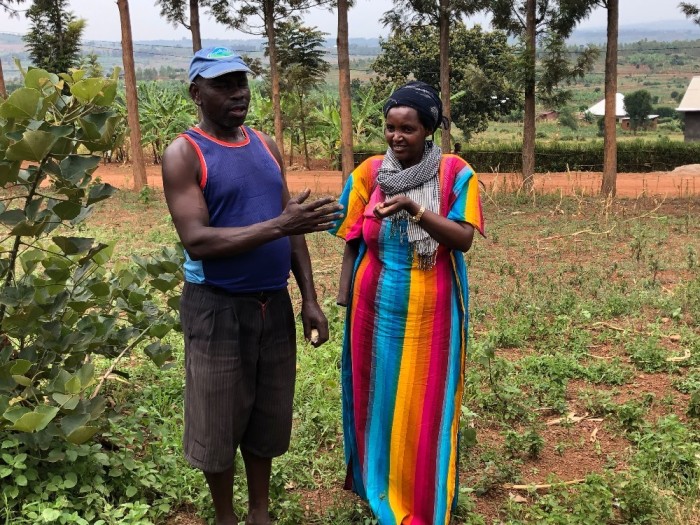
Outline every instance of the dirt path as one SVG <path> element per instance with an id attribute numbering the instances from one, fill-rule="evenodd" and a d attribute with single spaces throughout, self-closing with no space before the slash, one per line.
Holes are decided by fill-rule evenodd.
<path id="1" fill-rule="evenodd" d="M 700 169 L 694 166 L 686 169 L 678 169 L 671 172 L 631 173 L 619 173 L 617 181 L 617 193 L 619 197 L 634 198 L 644 195 L 672 198 L 700 195 Z M 540 193 L 557 193 L 561 191 L 565 194 L 575 193 L 589 195 L 597 194 L 601 185 L 601 174 L 592 172 L 541 173 L 535 175 L 535 188 Z M 291 192 L 296 192 L 308 187 L 315 193 L 339 194 L 341 190 L 341 171 L 289 171 L 288 182 Z M 134 183 L 130 165 L 112 164 L 104 164 L 97 169 L 95 176 L 117 187 L 127 189 Z M 490 191 L 516 190 L 521 187 L 519 174 L 503 174 L 485 173 L 478 176 Z M 148 185 L 154 188 L 163 188 L 159 165 L 147 165 Z"/>

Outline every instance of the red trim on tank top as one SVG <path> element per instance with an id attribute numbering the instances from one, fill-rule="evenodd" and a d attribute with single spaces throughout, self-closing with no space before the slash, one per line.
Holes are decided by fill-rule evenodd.
<path id="1" fill-rule="evenodd" d="M 226 147 L 230 147 L 234 148 L 246 146 L 250 143 L 250 138 L 243 125 L 240 128 L 245 138 L 242 141 L 234 143 L 226 142 L 218 139 L 210 135 L 197 126 L 193 126 L 191 130 L 208 139 L 222 146 Z"/>
<path id="2" fill-rule="evenodd" d="M 189 136 L 185 134 L 180 135 L 185 139 L 192 145 L 196 152 L 199 158 L 201 170 L 201 174 L 199 184 L 200 187 L 203 191 L 207 182 L 207 168 L 206 161 L 201 150 L 196 142 Z"/>
<path id="3" fill-rule="evenodd" d="M 262 144 L 275 162 L 278 166 L 278 167 L 282 172 L 282 168 L 279 164 L 279 162 L 276 157 L 272 152 L 269 147 L 262 133 L 256 130 L 251 128 L 251 129 L 258 137 Z"/>

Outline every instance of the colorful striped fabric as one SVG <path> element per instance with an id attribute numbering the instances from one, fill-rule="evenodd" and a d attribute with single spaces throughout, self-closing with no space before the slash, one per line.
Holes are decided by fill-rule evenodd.
<path id="1" fill-rule="evenodd" d="M 439 246 L 435 267 L 427 271 L 418 269 L 407 242 L 391 232 L 390 221 L 376 219 L 371 210 L 385 197 L 374 181 L 383 157 L 369 158 L 351 174 L 340 200 L 347 213 L 331 232 L 347 241 L 360 240 L 360 254 L 355 264 L 351 301 L 348 308 L 342 362 L 343 416 L 346 463 L 353 490 L 368 503 L 382 525 L 420 525 L 447 524 L 457 499 L 457 441 L 466 349 L 468 291 L 464 254 Z M 470 166 L 456 155 L 444 155 L 440 166 L 441 214 L 452 220 L 468 222 L 483 234 L 483 221 L 477 178 Z"/>

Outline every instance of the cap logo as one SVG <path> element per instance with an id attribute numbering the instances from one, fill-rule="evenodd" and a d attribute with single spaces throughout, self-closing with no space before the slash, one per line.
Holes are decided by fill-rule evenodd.
<path id="1" fill-rule="evenodd" d="M 217 47 L 212 50 L 207 56 L 207 58 L 214 59 L 219 59 L 228 58 L 234 56 L 234 53 L 228 49 L 224 47 Z"/>

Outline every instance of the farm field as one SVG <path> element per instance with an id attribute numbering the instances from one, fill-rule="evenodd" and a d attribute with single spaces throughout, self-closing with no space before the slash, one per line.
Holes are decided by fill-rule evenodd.
<path id="1" fill-rule="evenodd" d="M 645 196 L 640 187 L 636 197 L 610 202 L 576 193 L 570 196 L 486 191 L 484 201 L 488 238 L 477 240 L 467 257 L 470 269 L 471 296 L 470 354 L 463 407 L 460 471 L 461 489 L 455 524 L 574 524 L 637 523 L 694 524 L 699 513 L 700 449 L 700 201 L 696 198 Z M 319 294 L 331 324 L 332 340 L 317 350 L 300 341 L 294 431 L 290 452 L 273 463 L 273 508 L 278 524 L 376 524 L 361 501 L 341 489 L 344 477 L 339 389 L 339 361 L 344 312 L 334 304 L 342 244 L 324 233 L 308 236 Z M 132 513 L 141 508 L 142 521 L 125 519 L 124 523 L 200 524 L 213 517 L 201 474 L 187 467 L 181 455 L 183 360 L 179 335 L 171 335 L 177 358 L 169 370 L 159 370 L 137 351 L 125 366 L 129 380 L 108 382 L 112 421 L 97 446 L 111 456 L 110 501 L 121 502 L 128 493 Z M 116 244 L 115 255 L 121 263 L 177 242 L 160 189 L 155 188 L 138 194 L 126 191 L 99 206 L 82 233 Z M 237 478 L 236 505 L 244 515 L 243 478 Z M 300 298 L 292 283 L 292 295 L 298 309 Z"/>
<path id="2" fill-rule="evenodd" d="M 700 165 L 692 165 L 669 172 L 630 173 L 619 173 L 617 177 L 617 191 L 619 196 L 635 198 L 644 195 L 670 198 L 695 196 L 700 195 Z M 535 189 L 542 192 L 554 193 L 595 195 L 599 192 L 602 174 L 595 172 L 571 171 L 562 173 L 535 174 Z M 324 169 L 316 170 L 288 170 L 287 180 L 290 191 L 295 192 L 308 188 L 317 193 L 339 194 L 342 189 L 342 175 L 340 171 Z M 130 166 L 111 163 L 101 165 L 95 173 L 96 177 L 119 188 L 128 189 L 133 185 L 133 178 Z M 492 191 L 516 191 L 521 185 L 519 173 L 479 173 L 479 180 Z M 148 183 L 151 188 L 162 188 L 162 183 L 160 166 L 149 163 L 146 168 Z"/>

